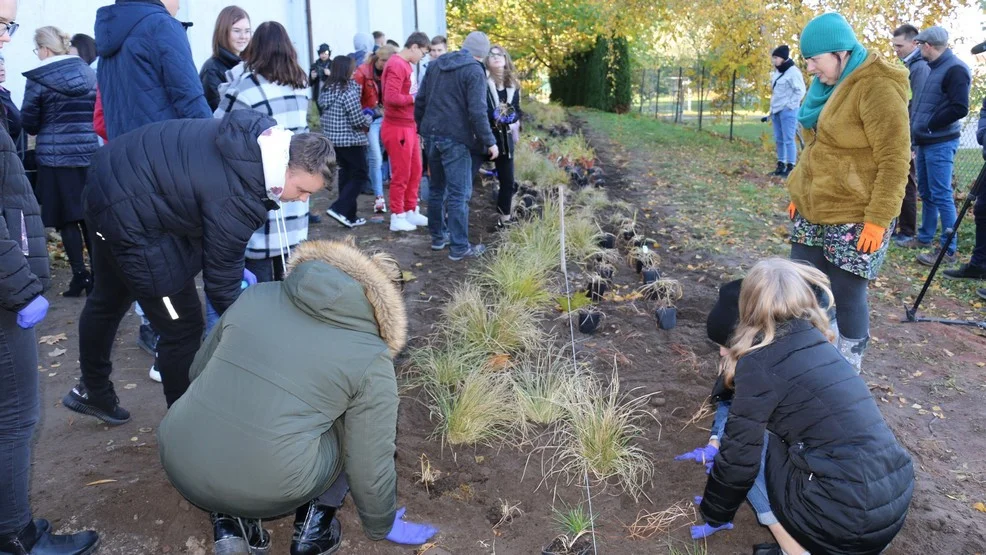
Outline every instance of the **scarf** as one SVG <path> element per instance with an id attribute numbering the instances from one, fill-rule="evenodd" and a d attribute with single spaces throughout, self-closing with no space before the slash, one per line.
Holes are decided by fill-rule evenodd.
<path id="1" fill-rule="evenodd" d="M 857 43 L 846 60 L 845 67 L 840 77 L 835 85 L 825 85 L 816 76 L 812 81 L 798 115 L 798 120 L 804 128 L 816 128 L 821 111 L 837 86 L 867 59 L 868 51 L 862 44 Z"/>
<path id="2" fill-rule="evenodd" d="M 776 69 L 779 73 L 778 77 L 774 81 L 772 85 L 772 90 L 775 88 L 777 83 L 781 78 L 787 70 L 794 66 L 794 61 L 791 59 L 786 59 L 781 65 L 776 67 Z"/>

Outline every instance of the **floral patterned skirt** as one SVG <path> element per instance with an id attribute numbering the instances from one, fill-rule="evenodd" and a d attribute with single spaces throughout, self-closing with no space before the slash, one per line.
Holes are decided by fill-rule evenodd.
<path id="1" fill-rule="evenodd" d="M 790 242 L 812 247 L 821 247 L 827 261 L 841 269 L 869 280 L 875 279 L 884 260 L 896 222 L 892 221 L 885 231 L 881 245 L 875 252 L 867 254 L 859 251 L 856 247 L 864 226 L 860 223 L 830 225 L 822 224 L 811 224 L 798 213 L 795 218 Z"/>

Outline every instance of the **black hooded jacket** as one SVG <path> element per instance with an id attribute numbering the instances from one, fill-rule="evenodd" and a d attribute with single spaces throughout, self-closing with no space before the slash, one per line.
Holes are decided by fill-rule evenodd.
<path id="1" fill-rule="evenodd" d="M 272 118 L 251 110 L 232 111 L 223 119 L 175 120 L 150 124 L 111 141 L 93 157 L 84 198 L 87 221 L 96 237 L 106 241 L 128 285 L 138 297 L 156 298 L 175 294 L 202 270 L 206 293 L 217 312 L 222 313 L 238 298 L 244 265 L 244 254 L 249 237 L 266 222 L 268 211 L 278 206 L 267 198 L 260 148 L 256 139 L 263 131 L 277 124 Z"/>
<path id="2" fill-rule="evenodd" d="M 487 79 L 482 64 L 464 49 L 444 55 L 430 63 L 428 71 L 415 99 L 414 114 L 420 136 L 449 137 L 475 151 L 481 152 L 496 144 L 488 119 L 487 108 Z"/>
<path id="3" fill-rule="evenodd" d="M 41 66 L 24 73 L 27 80 L 21 113 L 23 132 L 37 136 L 36 149 L 37 164 L 50 167 L 88 167 L 91 156 L 99 147 L 98 139 L 93 128 L 93 116 L 96 93 L 96 74 L 80 57 L 66 55 L 64 58 Z"/>
<path id="4" fill-rule="evenodd" d="M 771 509 L 785 529 L 810 553 L 874 555 L 882 551 L 902 528 L 915 483 L 912 461 L 886 424 L 864 380 L 810 322 L 795 319 L 780 326 L 774 343 L 739 358 L 735 375 L 735 391 L 721 446 L 707 483 L 700 510 L 707 523 L 717 525 L 732 521 L 758 474 L 765 430 L 770 431 L 766 460 L 765 477 Z"/>
<path id="5" fill-rule="evenodd" d="M 218 89 L 221 84 L 227 82 L 226 73 L 240 63 L 241 59 L 235 54 L 220 46 L 218 56 L 214 55 L 207 60 L 203 65 L 199 74 L 209 108 L 214 112 L 218 107 L 222 99 Z"/>

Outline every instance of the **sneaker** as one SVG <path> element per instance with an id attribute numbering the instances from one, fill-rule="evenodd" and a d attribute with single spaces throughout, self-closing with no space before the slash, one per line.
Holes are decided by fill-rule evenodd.
<path id="1" fill-rule="evenodd" d="M 986 299 L 986 288 L 979 288 L 976 290 L 976 294 L 981 298 Z"/>
<path id="2" fill-rule="evenodd" d="M 951 269 L 943 271 L 944 278 L 952 279 L 965 279 L 986 280 L 986 268 L 976 266 L 966 263 L 955 269 Z"/>
<path id="3" fill-rule="evenodd" d="M 317 224 L 321 223 L 321 217 L 318 215 L 310 212 L 309 217 L 309 224 Z"/>
<path id="4" fill-rule="evenodd" d="M 160 383 L 162 382 L 161 376 L 160 372 L 156 369 L 156 365 L 151 365 L 149 372 L 149 378 L 153 381 Z"/>
<path id="5" fill-rule="evenodd" d="M 345 227 L 352 229 L 355 225 L 348 218 L 341 214 L 335 211 L 331 207 L 327 211 L 328 216 L 329 216 Z"/>
<path id="6" fill-rule="evenodd" d="M 902 241 L 896 241 L 897 245 L 903 248 L 914 249 L 923 249 L 931 247 L 931 243 L 922 242 L 915 237 L 911 237 L 907 239 Z"/>
<path id="7" fill-rule="evenodd" d="M 448 234 L 446 234 L 441 241 L 432 241 L 431 246 L 431 250 L 436 251 L 440 251 L 445 249 L 450 243 L 450 238 Z"/>
<path id="8" fill-rule="evenodd" d="M 921 264 L 927 266 L 934 266 L 939 256 L 940 249 L 936 249 L 917 255 L 916 260 Z M 946 253 L 942 260 L 942 264 L 949 265 L 955 264 L 958 260 L 957 253 L 948 254 Z"/>
<path id="9" fill-rule="evenodd" d="M 80 383 L 62 398 L 62 404 L 67 408 L 75 412 L 95 417 L 110 425 L 120 425 L 130 421 L 130 413 L 119 406 L 119 399 L 114 395 L 111 402 L 101 402 L 90 398 L 84 384 Z"/>
<path id="10" fill-rule="evenodd" d="M 150 355 L 155 356 L 156 352 L 156 347 L 160 336 L 156 334 L 151 326 L 142 323 L 139 328 L 139 334 L 137 340 L 137 345 Z"/>
<path id="11" fill-rule="evenodd" d="M 461 254 L 456 255 L 450 253 L 448 257 L 451 261 L 458 261 L 462 260 L 466 258 L 477 258 L 481 256 L 486 250 L 485 246 L 481 244 L 477 244 L 470 247 L 468 250 Z"/>
<path id="12" fill-rule="evenodd" d="M 408 222 L 416 226 L 423 227 L 428 225 L 428 218 L 420 213 L 420 207 L 416 207 L 414 211 L 409 211 L 404 214 Z"/>
<path id="13" fill-rule="evenodd" d="M 386 205 L 385 198 L 381 196 L 376 198 L 374 205 L 374 213 L 387 213 L 387 209 Z"/>
<path id="14" fill-rule="evenodd" d="M 396 232 L 397 231 L 416 231 L 417 226 L 409 222 L 406 216 L 409 212 L 399 214 L 391 214 L 390 231 Z"/>

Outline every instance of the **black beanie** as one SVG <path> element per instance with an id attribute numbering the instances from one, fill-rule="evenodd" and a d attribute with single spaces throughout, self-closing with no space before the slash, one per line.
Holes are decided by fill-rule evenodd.
<path id="1" fill-rule="evenodd" d="M 776 56 L 781 58 L 785 60 L 789 59 L 790 51 L 789 47 L 786 45 L 781 45 L 773 50 L 772 56 Z"/>
<path id="2" fill-rule="evenodd" d="M 707 336 L 714 342 L 725 347 L 739 322 L 739 300 L 742 278 L 725 284 L 720 287 L 718 300 L 710 312 L 707 319 Z"/>
<path id="3" fill-rule="evenodd" d="M 323 43 L 319 46 L 318 50 L 318 54 L 320 54 L 323 52 L 331 52 L 331 50 L 328 44 L 324 43 Z"/>

